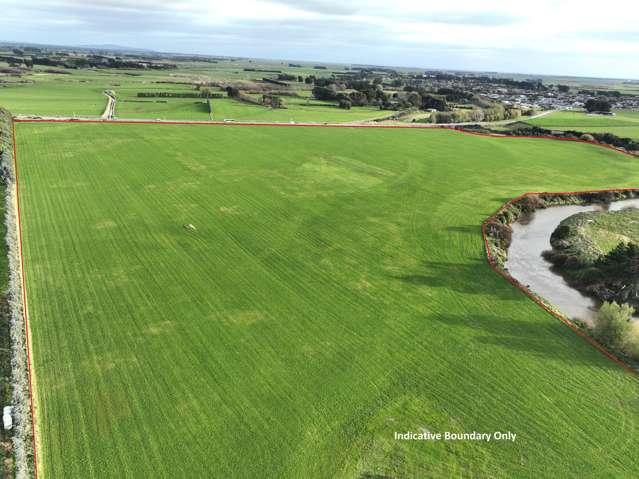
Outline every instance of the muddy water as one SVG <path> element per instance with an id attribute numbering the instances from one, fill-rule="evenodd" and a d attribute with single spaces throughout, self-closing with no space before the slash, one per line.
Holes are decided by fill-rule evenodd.
<path id="1" fill-rule="evenodd" d="M 604 210 L 615 211 L 631 207 L 639 208 L 639 198 L 614 202 L 607 205 L 595 205 L 579 206 L 575 205 L 551 207 L 537 211 L 533 214 L 520 219 L 512 225 L 513 232 L 511 245 L 508 251 L 508 259 L 504 265 L 511 275 L 547 301 L 556 307 L 569 317 L 581 320 L 591 324 L 596 317 L 598 306 L 595 300 L 583 295 L 578 291 L 568 285 L 560 275 L 552 271 L 552 265 L 541 256 L 542 252 L 551 248 L 550 237 L 561 221 L 577 213 Z"/>

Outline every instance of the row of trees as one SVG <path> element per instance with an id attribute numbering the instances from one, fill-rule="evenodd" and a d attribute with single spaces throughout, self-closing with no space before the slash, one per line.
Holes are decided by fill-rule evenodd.
<path id="1" fill-rule="evenodd" d="M 159 97 L 162 98 L 222 98 L 224 94 L 218 93 L 214 93 L 209 90 L 201 88 L 199 92 L 176 92 L 156 91 L 152 91 L 138 92 L 136 97 L 145 98 Z"/>
<path id="2" fill-rule="evenodd" d="M 514 108 L 507 108 L 500 104 L 495 104 L 489 107 L 483 108 L 478 107 L 466 110 L 458 110 L 443 112 L 437 112 L 432 114 L 430 118 L 430 122 L 439 124 L 446 123 L 457 123 L 506 120 L 518 118 L 521 114 L 521 110 Z"/>
<path id="3" fill-rule="evenodd" d="M 280 96 L 271 94 L 263 94 L 260 99 L 256 98 L 244 93 L 236 87 L 232 86 L 226 87 L 227 96 L 248 103 L 268 106 L 272 108 L 286 108 Z"/>
<path id="4" fill-rule="evenodd" d="M 314 98 L 325 101 L 337 101 L 342 108 L 349 108 L 353 106 L 375 106 L 385 109 L 396 110 L 414 108 L 425 110 L 436 110 L 442 112 L 452 110 L 448 102 L 466 102 L 474 100 L 474 94 L 460 90 L 448 88 L 441 88 L 435 93 L 422 89 L 411 87 L 405 87 L 403 92 L 397 92 L 391 95 L 384 91 L 380 80 L 370 82 L 366 80 L 350 80 L 343 86 L 353 91 L 346 92 L 338 90 L 338 85 L 329 79 L 317 79 L 312 91 Z"/>
<path id="5" fill-rule="evenodd" d="M 60 54 L 55 56 L 26 56 L 22 57 L 10 56 L 0 56 L 0 61 L 5 61 L 14 65 L 23 65 L 28 68 L 32 68 L 35 65 L 40 65 L 72 69 L 87 68 L 103 68 L 126 69 L 177 69 L 177 64 L 132 60 L 126 60 L 120 57 L 109 57 L 96 55 L 80 56 L 71 56 L 67 54 Z"/>

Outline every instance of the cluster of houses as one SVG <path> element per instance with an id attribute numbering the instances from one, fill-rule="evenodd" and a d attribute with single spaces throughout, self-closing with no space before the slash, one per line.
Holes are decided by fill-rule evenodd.
<path id="1" fill-rule="evenodd" d="M 597 95 L 590 92 L 578 91 L 563 92 L 552 90 L 542 92 L 522 91 L 506 91 L 492 92 L 484 95 L 488 98 L 494 101 L 498 101 L 504 104 L 524 109 L 547 110 L 582 109 L 587 101 Z M 611 104 L 613 109 L 639 109 L 639 96 L 629 96 L 611 97 L 607 97 Z"/>
<path id="2" fill-rule="evenodd" d="M 422 75 L 414 76 L 412 80 L 434 89 L 447 88 L 470 92 L 479 97 L 523 110 L 548 110 L 579 109 L 583 108 L 586 101 L 596 96 L 606 96 L 614 109 L 639 109 L 639 95 L 624 95 L 614 91 L 595 91 L 561 85 L 550 84 L 540 79 L 517 80 L 498 75 L 484 74 L 475 74 L 456 72 L 426 72 Z"/>

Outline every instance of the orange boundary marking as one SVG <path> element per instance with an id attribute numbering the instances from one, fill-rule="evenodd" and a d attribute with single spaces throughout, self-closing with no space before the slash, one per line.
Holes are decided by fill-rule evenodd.
<path id="1" fill-rule="evenodd" d="M 290 123 L 234 122 L 219 122 L 162 121 L 104 120 L 34 119 L 13 119 L 12 126 L 14 165 L 16 180 L 16 193 L 18 224 L 19 248 L 22 278 L 21 278 L 23 310 L 25 324 L 30 398 L 29 402 L 32 418 L 32 437 L 34 457 L 34 478 L 38 479 L 38 473 L 36 427 L 36 418 L 34 406 L 30 340 L 25 279 L 24 260 L 22 246 L 22 230 L 19 191 L 15 123 L 49 123 L 149 125 L 241 126 L 300 127 L 335 128 L 368 129 L 409 129 L 421 131 L 426 130 L 447 130 L 469 135 L 493 138 L 506 138 L 566 141 L 589 144 L 607 149 L 636 158 L 636 154 L 602 143 L 574 138 L 565 138 L 550 136 L 503 135 L 488 133 L 474 132 L 448 126 L 380 125 L 354 124 Z M 497 215 L 500 211 L 514 202 L 527 196 L 541 193 L 524 193 L 506 203 L 482 223 L 482 233 L 489 266 L 548 312 L 567 325 L 601 352 L 635 377 L 639 377 L 639 373 L 609 351 L 599 343 L 578 328 L 566 316 L 554 311 L 535 295 L 496 264 L 490 252 L 486 230 L 486 223 Z M 576 192 L 542 193 L 563 195 L 592 192 L 609 192 L 633 190 L 634 188 L 597 190 Z"/>
<path id="2" fill-rule="evenodd" d="M 532 196 L 543 195 L 567 196 L 571 195 L 593 193 L 636 191 L 638 188 L 615 188 L 611 189 L 589 190 L 565 192 L 527 192 L 512 199 L 505 203 L 500 207 L 490 216 L 482 222 L 482 234 L 488 263 L 491 268 L 506 279 L 512 285 L 524 293 L 531 299 L 554 317 L 558 319 L 607 357 L 613 361 L 635 377 L 639 377 L 639 373 L 633 368 L 610 351 L 604 346 L 578 327 L 566 316 L 554 309 L 540 297 L 525 286 L 512 276 L 497 263 L 493 257 L 489 246 L 487 230 L 487 224 L 491 221 L 495 219 L 498 214 L 508 207 L 524 198 Z"/>

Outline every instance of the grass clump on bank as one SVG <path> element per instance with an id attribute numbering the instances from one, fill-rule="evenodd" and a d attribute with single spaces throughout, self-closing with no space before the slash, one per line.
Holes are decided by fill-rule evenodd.
<path id="1" fill-rule="evenodd" d="M 620 305 L 615 302 L 604 302 L 600 309 L 592 332 L 594 337 L 616 353 L 636 359 L 639 358 L 639 321 L 633 320 L 634 308 L 626 303 Z"/>

